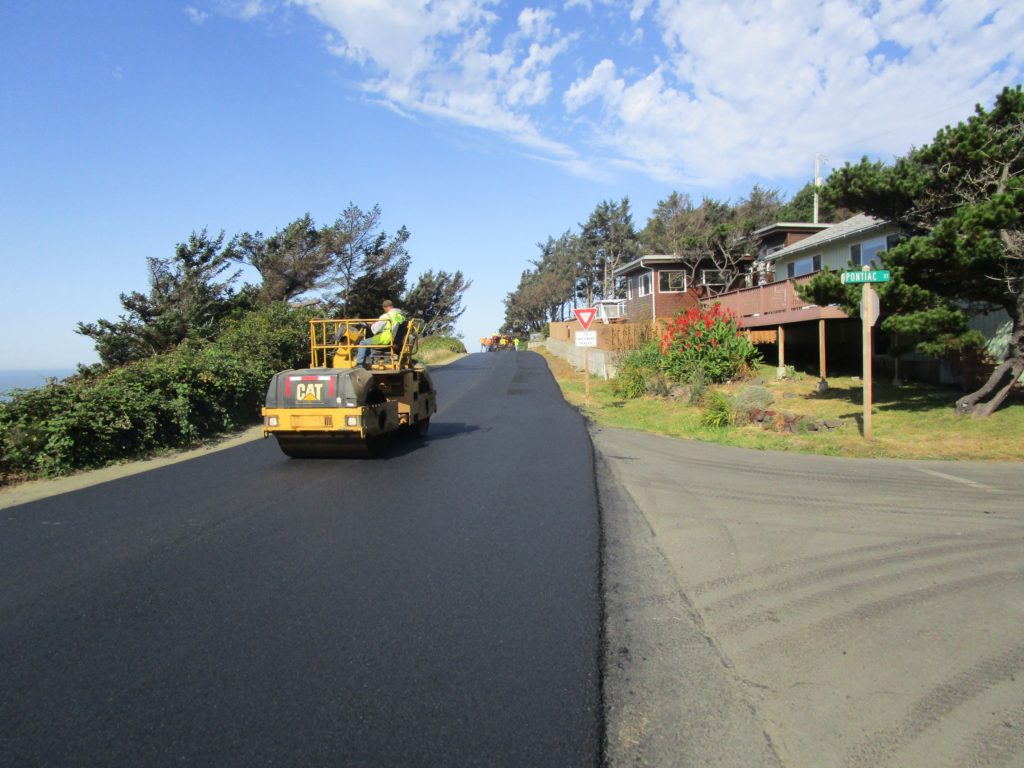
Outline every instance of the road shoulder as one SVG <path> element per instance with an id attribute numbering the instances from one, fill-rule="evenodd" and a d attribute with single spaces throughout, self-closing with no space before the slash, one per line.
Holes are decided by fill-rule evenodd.
<path id="1" fill-rule="evenodd" d="M 604 688 L 606 719 L 606 761 L 609 766 L 777 766 L 781 764 L 744 693 L 742 684 L 727 666 L 696 612 L 681 590 L 645 518 L 595 445 L 604 540 L 603 572 L 606 619 L 604 662 Z"/>
<path id="2" fill-rule="evenodd" d="M 263 437 L 263 425 L 256 425 L 245 430 L 210 441 L 197 448 L 171 452 L 148 459 L 138 460 L 77 473 L 64 477 L 34 480 L 0 488 L 0 509 L 7 508 L 73 491 L 159 468 L 237 446 Z"/>
<path id="3" fill-rule="evenodd" d="M 151 458 L 132 460 L 92 470 L 87 470 L 63 477 L 31 480 L 0 487 L 0 510 L 73 491 L 206 455 L 212 452 L 226 449 L 263 438 L 263 424 L 258 424 L 244 430 L 204 441 L 199 447 L 182 450 L 169 450 Z M 442 367 L 466 356 L 465 354 L 454 354 L 427 365 L 430 369 Z"/>

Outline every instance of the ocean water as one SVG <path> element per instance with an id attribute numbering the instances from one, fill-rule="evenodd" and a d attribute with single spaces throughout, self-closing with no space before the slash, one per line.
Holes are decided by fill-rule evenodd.
<path id="1" fill-rule="evenodd" d="M 75 374 L 75 369 L 40 369 L 38 370 L 0 370 L 0 399 L 7 399 L 7 394 L 13 389 L 44 387 L 50 377 L 61 379 Z"/>

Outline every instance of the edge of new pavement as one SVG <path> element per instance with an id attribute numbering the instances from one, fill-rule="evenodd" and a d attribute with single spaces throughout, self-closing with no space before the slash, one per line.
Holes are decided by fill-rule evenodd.
<path id="1" fill-rule="evenodd" d="M 783 765 L 742 686 L 704 626 L 702 620 L 682 590 L 648 520 L 629 492 L 630 478 L 618 476 L 604 456 L 616 454 L 616 430 L 603 430 L 591 424 L 603 534 L 603 579 L 605 594 L 604 692 L 606 727 L 605 764 L 611 768 L 630 766 L 714 766 L 777 767 Z M 630 445 L 631 459 L 643 460 Z"/>

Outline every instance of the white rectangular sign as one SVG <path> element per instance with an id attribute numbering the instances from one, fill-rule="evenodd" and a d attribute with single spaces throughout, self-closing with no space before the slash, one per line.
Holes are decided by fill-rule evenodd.
<path id="1" fill-rule="evenodd" d="M 593 331 L 575 331 L 575 345 L 578 347 L 597 347 L 597 330 Z"/>

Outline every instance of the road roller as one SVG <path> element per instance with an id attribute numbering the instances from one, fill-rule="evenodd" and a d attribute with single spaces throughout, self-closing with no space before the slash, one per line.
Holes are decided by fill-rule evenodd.
<path id="1" fill-rule="evenodd" d="M 281 371 L 271 379 L 262 412 L 265 437 L 273 436 L 284 453 L 292 458 L 374 458 L 382 456 L 393 433 L 405 433 L 415 439 L 427 435 L 431 417 L 436 411 L 436 393 L 429 373 L 425 366 L 413 360 L 423 322 L 413 318 L 396 324 L 389 344 L 372 344 L 371 327 L 377 319 L 311 319 L 310 324 L 310 368 Z M 361 349 L 366 356 L 363 364 L 357 364 L 357 352 Z"/>

